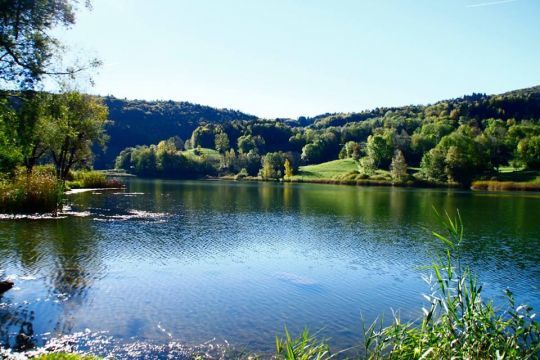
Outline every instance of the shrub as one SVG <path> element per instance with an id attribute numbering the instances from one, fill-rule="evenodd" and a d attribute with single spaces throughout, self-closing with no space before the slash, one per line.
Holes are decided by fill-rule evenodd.
<path id="1" fill-rule="evenodd" d="M 500 181 L 494 180 L 480 180 L 474 181 L 471 185 L 471 189 L 476 190 L 499 191 L 540 191 L 540 181 L 526 182 Z"/>
<path id="2" fill-rule="evenodd" d="M 243 167 L 239 173 L 235 175 L 234 179 L 236 180 L 240 180 L 243 179 L 249 175 L 246 169 L 244 168 Z"/>
<path id="3" fill-rule="evenodd" d="M 11 179 L 5 180 L 0 183 L 0 211 L 6 213 L 25 213 L 48 212 L 56 212 L 61 202 L 63 191 L 63 186 L 61 182 L 57 180 L 53 167 L 35 167 L 32 173 L 28 173 L 22 168 L 17 169 L 15 174 Z"/>
<path id="4" fill-rule="evenodd" d="M 120 187 L 123 185 L 117 180 L 108 178 L 103 172 L 95 171 L 73 171 L 71 174 L 71 180 L 67 182 L 68 187 L 73 188 L 113 188 Z"/>

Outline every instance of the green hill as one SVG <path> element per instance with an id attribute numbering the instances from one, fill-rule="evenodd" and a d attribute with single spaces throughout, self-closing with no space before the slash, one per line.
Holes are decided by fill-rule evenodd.
<path id="1" fill-rule="evenodd" d="M 299 169 L 299 173 L 292 178 L 295 179 L 302 179 L 306 180 L 321 179 L 331 179 L 338 175 L 341 175 L 350 172 L 358 170 L 358 167 L 356 163 L 353 159 L 343 159 L 341 160 L 336 160 L 314 165 L 301 166 Z"/>
<path id="2" fill-rule="evenodd" d="M 253 120 L 257 117 L 229 109 L 219 109 L 187 102 L 165 101 L 151 101 L 119 99 L 114 97 L 103 97 L 104 102 L 109 108 L 109 117 L 113 122 L 107 126 L 107 132 L 110 137 L 105 153 L 96 149 L 96 157 L 94 167 L 100 169 L 113 167 L 115 158 L 123 148 L 141 145 L 149 145 L 171 137 L 178 136 L 184 139 L 188 138 L 196 127 L 204 123 L 223 123 L 235 120 Z"/>

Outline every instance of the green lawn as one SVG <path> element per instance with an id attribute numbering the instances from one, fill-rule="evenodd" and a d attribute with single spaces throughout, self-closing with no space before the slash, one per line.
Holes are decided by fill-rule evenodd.
<path id="1" fill-rule="evenodd" d="M 210 159 L 214 161 L 215 160 L 219 161 L 220 159 L 220 153 L 217 151 L 213 149 L 205 148 L 199 148 L 197 149 L 192 149 L 184 151 L 183 154 L 187 156 L 196 157 L 204 155 L 208 157 Z"/>
<path id="2" fill-rule="evenodd" d="M 195 159 L 196 160 L 200 160 L 202 156 L 206 156 L 206 157 L 210 163 L 217 167 L 219 165 L 221 157 L 221 154 L 217 151 L 213 149 L 205 148 L 200 148 L 196 149 L 192 149 L 188 150 L 182 152 L 182 154 L 189 158 Z"/>
<path id="3" fill-rule="evenodd" d="M 348 181 L 357 180 L 359 168 L 357 162 L 350 158 L 347 159 L 335 160 L 323 163 L 313 165 L 301 166 L 298 173 L 292 177 L 291 181 L 320 181 L 331 180 Z M 370 179 L 376 181 L 390 181 L 390 171 L 378 169 L 371 177 L 362 179 Z"/>
<path id="4" fill-rule="evenodd" d="M 98 358 L 90 355 L 69 354 L 67 353 L 50 353 L 52 354 L 48 354 L 42 355 L 36 358 L 36 360 L 98 360 Z"/>
<path id="5" fill-rule="evenodd" d="M 297 175 L 294 175 L 292 179 L 295 180 L 304 180 L 331 179 L 338 175 L 346 174 L 347 173 L 358 170 L 358 166 L 354 160 L 349 158 L 349 159 L 336 160 L 314 165 L 301 166 Z"/>

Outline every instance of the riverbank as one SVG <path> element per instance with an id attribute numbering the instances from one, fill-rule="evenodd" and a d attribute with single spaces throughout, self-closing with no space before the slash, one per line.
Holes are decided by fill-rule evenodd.
<path id="1" fill-rule="evenodd" d="M 485 180 L 478 181 L 474 181 L 471 185 L 471 190 L 494 191 L 540 191 L 540 182 L 519 182 L 507 181 Z"/>
<path id="2" fill-rule="evenodd" d="M 510 167 L 504 167 L 499 170 L 500 171 L 489 179 L 482 179 L 474 181 L 471 185 L 471 190 L 498 191 L 540 191 L 540 171 L 523 169 L 517 169 Z"/>
<path id="3" fill-rule="evenodd" d="M 49 166 L 37 166 L 30 173 L 24 168 L 17 169 L 13 175 L 0 179 L 0 213 L 7 214 L 33 214 L 37 213 L 42 214 L 48 213 L 55 214 L 62 206 L 64 196 L 78 192 L 87 191 L 93 191 L 97 189 L 123 189 L 123 184 L 115 178 L 107 177 L 104 173 L 96 171 L 73 171 L 68 179 L 64 181 L 57 178 L 56 174 L 53 168 Z"/>
<path id="4" fill-rule="evenodd" d="M 446 183 L 431 181 L 422 178 L 419 173 L 419 168 L 408 167 L 409 177 L 404 181 L 394 181 L 389 171 L 378 169 L 370 176 L 359 172 L 357 163 L 352 159 L 341 159 L 313 165 L 300 166 L 296 175 L 282 179 L 264 179 L 259 176 L 255 177 L 234 175 L 215 177 L 211 179 L 254 181 L 280 181 L 294 183 L 305 183 L 360 186 L 372 186 L 424 188 L 461 188 L 466 189 L 467 187 L 457 183 Z M 470 186 L 470 190 L 485 191 L 540 191 L 540 171 L 517 169 L 510 167 L 500 168 L 499 172 L 490 177 L 490 180 L 481 179 L 473 181 Z"/>
<path id="5" fill-rule="evenodd" d="M 216 176 L 207 175 L 198 179 L 216 181 L 222 180 L 231 181 L 251 181 L 302 183 L 361 186 L 401 187 L 416 188 L 438 188 L 467 189 L 479 191 L 540 191 L 540 171 L 517 169 L 510 167 L 501 168 L 499 171 L 472 182 L 468 187 L 457 183 L 452 183 L 431 181 L 423 178 L 419 168 L 409 167 L 407 171 L 408 175 L 404 181 L 395 181 L 388 170 L 377 169 L 370 175 L 360 172 L 356 161 L 350 158 L 331 161 L 319 164 L 300 166 L 294 175 L 281 178 L 264 178 L 260 176 L 249 176 L 245 173 L 231 174 Z M 108 176 L 136 176 L 123 171 L 116 173 L 113 169 L 101 171 Z"/>

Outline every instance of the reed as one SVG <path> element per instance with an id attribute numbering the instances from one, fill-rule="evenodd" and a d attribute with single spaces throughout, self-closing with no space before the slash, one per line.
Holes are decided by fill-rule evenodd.
<path id="1" fill-rule="evenodd" d="M 100 171 L 90 171 L 72 171 L 69 179 L 66 184 L 69 188 L 73 189 L 80 188 L 119 188 L 123 186 L 123 185 L 119 180 L 112 178 L 107 177 L 106 174 Z"/>
<path id="2" fill-rule="evenodd" d="M 471 189 L 475 190 L 498 191 L 540 191 L 540 181 L 522 182 L 507 181 L 487 180 L 480 180 L 478 181 L 474 181 L 471 186 Z"/>
<path id="3" fill-rule="evenodd" d="M 38 360 L 98 360 L 100 359 L 91 355 L 84 355 L 72 353 L 51 353 L 49 354 L 45 354 L 40 356 L 35 359 Z"/>
<path id="4" fill-rule="evenodd" d="M 17 169 L 13 177 L 0 182 L 0 211 L 4 213 L 35 213 L 56 212 L 60 206 L 63 192 L 63 186 L 61 182 L 57 180 L 54 171 L 51 167 L 44 166 L 42 167 L 35 167 L 31 173 L 27 173 L 23 168 Z"/>

